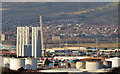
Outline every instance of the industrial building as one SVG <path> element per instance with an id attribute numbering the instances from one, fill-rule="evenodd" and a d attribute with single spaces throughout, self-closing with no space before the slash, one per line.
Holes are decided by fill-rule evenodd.
<path id="1" fill-rule="evenodd" d="M 0 37 L 1 41 L 4 41 L 8 39 L 7 37 L 9 37 L 7 35 L 3 34 L 1 34 Z"/>
<path id="2" fill-rule="evenodd" d="M 32 44 L 28 43 L 30 42 L 29 35 L 29 27 L 17 27 L 17 56 L 25 56 L 29 57 L 33 56 L 33 57 L 37 58 L 42 56 L 42 54 L 41 47 L 42 49 L 41 42 L 41 36 L 40 27 L 32 27 Z"/>
<path id="3" fill-rule="evenodd" d="M 44 56 L 45 54 L 45 52 L 43 44 L 43 38 L 42 25 L 42 15 L 41 14 L 39 15 L 40 19 L 40 27 L 32 27 L 32 55 L 34 58 L 38 58 Z"/>
<path id="4" fill-rule="evenodd" d="M 25 57 L 23 56 L 31 57 L 31 56 L 35 58 L 38 58 L 44 56 L 44 49 L 42 48 L 44 48 L 43 44 L 43 40 L 42 27 L 42 17 L 40 13 L 39 17 L 40 15 L 40 27 L 32 27 L 32 44 L 30 44 L 30 40 L 29 35 L 30 37 L 29 31 L 30 33 L 30 28 L 26 26 L 24 27 L 17 27 L 17 45 L 16 43 L 17 47 L 17 58 L 19 56 L 21 56 Z"/>
<path id="5" fill-rule="evenodd" d="M 27 27 L 17 27 L 17 56 L 24 56 L 24 50 L 22 50 L 22 45 L 26 45 L 29 44 L 29 27 L 25 26 Z"/>
<path id="6" fill-rule="evenodd" d="M 22 45 L 22 50 L 24 50 L 24 51 L 23 55 L 29 57 L 33 56 L 32 55 L 32 45 L 30 44 L 26 44 L 28 45 Z"/>
<path id="7" fill-rule="evenodd" d="M 41 40 L 40 27 L 32 27 L 32 55 L 34 58 L 41 57 L 42 56 L 41 45 Z"/>

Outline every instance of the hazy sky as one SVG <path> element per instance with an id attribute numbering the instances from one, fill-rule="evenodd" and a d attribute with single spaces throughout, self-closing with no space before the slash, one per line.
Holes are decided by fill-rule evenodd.
<path id="1" fill-rule="evenodd" d="M 120 1 L 120 0 L 0 0 L 0 1 L 5 2 L 116 2 Z"/>

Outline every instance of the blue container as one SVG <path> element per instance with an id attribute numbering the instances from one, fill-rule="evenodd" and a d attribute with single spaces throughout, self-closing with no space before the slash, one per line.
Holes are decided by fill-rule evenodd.
<path id="1" fill-rule="evenodd" d="M 49 67 L 54 67 L 54 63 L 49 63 Z"/>
<path id="2" fill-rule="evenodd" d="M 69 63 L 73 63 L 73 60 L 69 60 Z"/>

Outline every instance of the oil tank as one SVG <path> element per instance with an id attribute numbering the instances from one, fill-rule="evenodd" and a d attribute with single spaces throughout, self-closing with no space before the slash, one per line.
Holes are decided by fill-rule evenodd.
<path id="1" fill-rule="evenodd" d="M 3 65 L 4 61 L 4 60 L 1 56 L 0 58 L 0 74 L 2 74 L 2 68 L 1 67 L 5 66 Z"/>
<path id="2" fill-rule="evenodd" d="M 76 69 L 85 69 L 85 64 L 86 66 L 85 62 L 81 61 L 82 62 L 76 62 Z"/>
<path id="3" fill-rule="evenodd" d="M 32 70 L 37 70 L 37 59 L 35 58 L 26 58 L 25 61 L 25 69 Z"/>
<path id="4" fill-rule="evenodd" d="M 22 67 L 25 68 L 25 59 L 23 58 L 10 58 L 10 69 L 15 70 L 17 70 Z"/>
<path id="5" fill-rule="evenodd" d="M 4 58 L 4 67 L 10 68 L 10 58 Z"/>
<path id="6" fill-rule="evenodd" d="M 100 66 L 99 67 L 99 62 L 96 61 L 96 62 L 89 61 L 91 62 L 87 61 L 86 64 L 86 70 L 89 71 L 93 71 L 98 70 Z"/>
<path id="7" fill-rule="evenodd" d="M 3 67 L 4 67 L 4 58 L 2 57 L 0 57 L 0 68 Z"/>
<path id="8" fill-rule="evenodd" d="M 111 58 L 112 62 L 112 67 L 114 68 L 115 67 L 119 67 L 120 65 L 120 58 L 116 57 L 115 58 Z"/>

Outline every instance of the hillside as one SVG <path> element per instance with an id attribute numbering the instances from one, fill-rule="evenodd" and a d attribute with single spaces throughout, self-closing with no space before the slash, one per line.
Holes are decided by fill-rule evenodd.
<path id="1" fill-rule="evenodd" d="M 3 26 L 6 25 L 33 25 L 38 24 L 39 20 L 38 14 L 41 13 L 43 16 L 43 23 L 45 24 L 46 21 L 54 21 L 50 24 L 70 23 L 72 22 L 68 22 L 62 21 L 58 23 L 56 20 L 61 20 L 70 19 L 77 20 L 77 23 L 81 23 L 97 25 L 110 24 L 117 24 L 118 9 L 117 4 L 118 3 L 104 3 L 106 2 L 96 3 L 95 2 L 91 3 L 75 2 L 70 3 L 66 2 L 56 3 L 57 2 L 51 3 L 47 3 L 41 2 L 43 3 L 39 3 L 35 2 L 37 3 L 4 3 L 3 2 L 2 7 L 7 10 L 4 10 L 3 13 Z"/>

